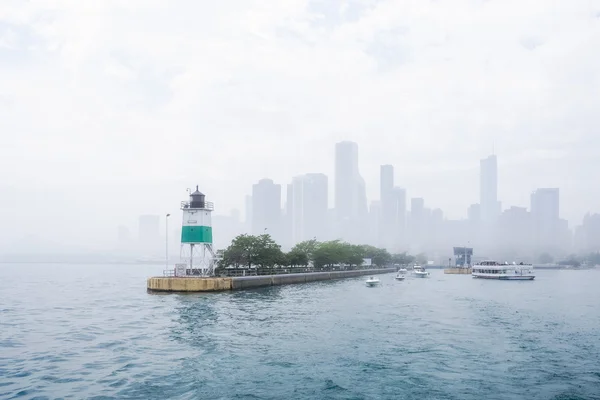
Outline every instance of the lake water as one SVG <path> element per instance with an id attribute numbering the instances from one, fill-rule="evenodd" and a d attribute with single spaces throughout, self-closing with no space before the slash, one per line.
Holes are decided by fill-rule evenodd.
<path id="1" fill-rule="evenodd" d="M 0 265 L 0 399 L 92 399 L 501 399 L 600 399 L 600 270 L 558 271 L 538 271 L 535 282 L 476 281 L 469 276 L 444 275 L 442 270 L 432 270 L 430 279 L 409 278 L 398 283 L 392 274 L 380 275 L 381 287 L 367 288 L 363 278 L 276 287 L 246 291 L 209 294 L 147 294 L 146 277 L 162 273 L 162 266 Z"/>

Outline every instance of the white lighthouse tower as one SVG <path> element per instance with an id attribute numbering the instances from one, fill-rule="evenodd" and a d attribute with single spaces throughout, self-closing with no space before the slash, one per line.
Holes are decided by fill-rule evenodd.
<path id="1" fill-rule="evenodd" d="M 186 262 L 186 275 L 212 276 L 214 269 L 214 254 L 212 242 L 212 229 L 211 214 L 214 208 L 213 203 L 205 201 L 205 195 L 198 190 L 198 186 L 196 186 L 196 191 L 190 194 L 189 202 L 181 202 L 181 208 L 183 215 L 181 241 L 181 259 Z"/>

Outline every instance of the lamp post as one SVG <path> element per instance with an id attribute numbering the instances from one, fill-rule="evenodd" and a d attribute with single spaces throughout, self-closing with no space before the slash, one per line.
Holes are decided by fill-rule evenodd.
<path id="1" fill-rule="evenodd" d="M 169 212 L 168 214 L 167 212 L 165 222 L 166 220 L 165 227 L 165 241 L 166 239 L 165 246 L 165 258 L 166 266 L 165 270 L 167 271 L 168 270 L 169 258 L 169 254 L 168 229 L 168 220 L 170 216 Z"/>

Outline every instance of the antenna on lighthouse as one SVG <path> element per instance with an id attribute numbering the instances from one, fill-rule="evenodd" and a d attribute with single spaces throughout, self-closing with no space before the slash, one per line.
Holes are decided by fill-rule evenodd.
<path id="1" fill-rule="evenodd" d="M 212 224 L 211 215 L 214 207 L 212 202 L 207 202 L 204 194 L 200 192 L 196 184 L 196 189 L 193 193 L 188 187 L 189 201 L 181 202 L 181 208 L 183 215 L 181 238 L 181 258 L 186 264 L 186 275 L 205 276 L 212 276 L 214 273 L 214 263 L 215 257 L 212 240 Z"/>

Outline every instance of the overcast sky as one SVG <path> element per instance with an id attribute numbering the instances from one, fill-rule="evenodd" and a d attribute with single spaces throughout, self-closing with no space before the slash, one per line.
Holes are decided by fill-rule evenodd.
<path id="1" fill-rule="evenodd" d="M 28 233 L 74 243 L 115 240 L 117 224 L 127 224 L 134 230 L 137 214 L 176 212 L 187 187 L 198 184 L 222 214 L 234 207 L 243 210 L 243 200 L 254 182 L 267 176 L 284 185 L 301 172 L 325 172 L 332 182 L 334 143 L 341 140 L 358 141 L 361 174 L 366 178 L 369 201 L 377 198 L 379 164 L 396 165 L 396 184 L 407 188 L 409 197 L 424 197 L 428 207 L 441 207 L 449 218 L 463 218 L 469 204 L 478 202 L 478 162 L 495 150 L 499 160 L 499 196 L 504 205 L 529 206 L 529 194 L 537 187 L 561 187 L 561 215 L 577 225 L 586 211 L 600 212 L 600 194 L 596 172 L 600 163 L 600 0 L 404 0 L 382 1 L 287 0 L 283 1 L 117 0 L 88 1 L 76 0 L 0 0 L 0 238 L 4 245 Z"/>

